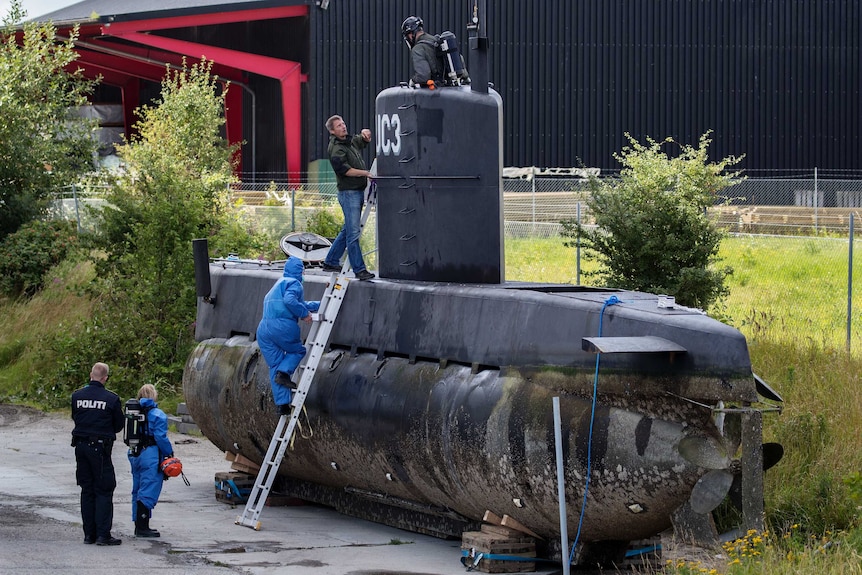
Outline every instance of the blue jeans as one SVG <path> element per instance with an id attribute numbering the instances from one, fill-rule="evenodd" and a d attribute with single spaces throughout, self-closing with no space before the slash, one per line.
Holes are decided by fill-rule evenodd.
<path id="1" fill-rule="evenodd" d="M 352 270 L 356 274 L 366 269 L 359 244 L 361 213 L 364 197 L 364 190 L 346 190 L 338 192 L 338 200 L 344 214 L 344 225 L 335 239 L 324 261 L 326 265 L 336 266 L 340 267 L 340 260 L 346 249 Z"/>

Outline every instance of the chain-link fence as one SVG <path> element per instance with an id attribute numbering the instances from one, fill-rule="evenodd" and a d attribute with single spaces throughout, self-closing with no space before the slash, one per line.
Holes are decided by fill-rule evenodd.
<path id="1" fill-rule="evenodd" d="M 741 261 L 730 280 L 735 308 L 731 310 L 735 320 L 751 327 L 771 323 L 788 333 L 806 329 L 822 341 L 847 338 L 856 348 L 862 338 L 853 310 L 862 293 L 851 280 L 862 272 L 851 258 L 853 242 L 849 242 L 851 227 L 856 235 L 862 208 L 862 172 L 855 178 L 842 177 L 822 178 L 816 173 L 749 178 L 724 191 L 725 196 L 709 211 L 714 220 L 732 234 L 723 249 Z M 588 179 L 570 174 L 524 175 L 523 171 L 516 177 L 503 177 L 505 234 L 508 247 L 534 241 L 536 264 L 529 267 L 535 281 L 581 282 L 582 251 L 563 247 L 561 220 L 576 220 L 588 225 L 591 219 L 586 201 L 589 193 Z M 320 210 L 329 210 L 336 219 L 341 217 L 335 182 L 318 180 L 314 174 L 301 174 L 270 181 L 238 184 L 231 189 L 231 202 L 243 209 L 254 228 L 277 239 L 288 232 L 307 230 L 311 218 Z M 68 189 L 54 204 L 56 216 L 77 220 L 82 229 L 91 226 L 85 206 L 99 206 L 105 190 L 92 188 L 85 190 Z M 782 275 L 797 285 L 784 294 L 770 294 L 771 278 Z M 540 262 L 551 251 L 565 254 L 546 269 Z M 366 226 L 366 236 L 375 237 L 376 221 L 372 214 Z M 561 279 L 554 272 L 560 268 L 579 271 L 564 274 Z M 795 296 L 801 304 L 792 304 Z"/>

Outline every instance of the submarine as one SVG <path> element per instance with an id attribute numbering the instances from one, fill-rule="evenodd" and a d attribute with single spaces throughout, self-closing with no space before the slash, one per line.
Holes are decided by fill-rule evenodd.
<path id="1" fill-rule="evenodd" d="M 781 396 L 753 373 L 746 341 L 738 330 L 660 295 L 601 287 L 507 281 L 505 277 L 502 187 L 502 99 L 488 82 L 485 1 L 471 0 L 471 83 L 427 89 L 404 84 L 382 90 L 376 99 L 376 151 L 377 275 L 372 281 L 351 280 L 304 404 L 303 426 L 278 469 L 277 490 L 359 517 L 438 537 L 456 537 L 480 524 L 486 512 L 512 517 L 543 540 L 545 556 L 557 560 L 570 554 L 559 535 L 577 530 L 574 565 L 618 560 L 630 543 L 670 530 L 686 540 L 710 541 L 716 537 L 711 511 L 734 492 L 747 528 L 763 529 L 763 470 L 780 458 L 780 447 L 762 445 L 762 417 Z M 209 258 L 203 241 L 194 245 L 198 303 L 195 330 L 197 345 L 186 362 L 182 383 L 187 407 L 203 434 L 217 447 L 262 463 L 278 420 L 270 388 L 268 370 L 255 339 L 265 293 L 282 275 L 283 263 Z M 334 276 L 319 269 L 328 242 L 311 234 L 294 234 L 294 244 L 282 242 L 285 252 L 306 260 L 305 299 L 319 299 Z M 561 519 L 557 464 L 562 468 L 565 517 Z"/>

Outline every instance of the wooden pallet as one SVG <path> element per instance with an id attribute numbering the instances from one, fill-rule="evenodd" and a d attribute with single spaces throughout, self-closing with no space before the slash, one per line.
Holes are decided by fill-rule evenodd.
<path id="1" fill-rule="evenodd" d="M 235 505 L 238 504 L 245 504 L 247 500 L 255 481 L 255 476 L 242 472 L 216 472 L 214 482 L 216 499 L 221 502 Z"/>
<path id="2" fill-rule="evenodd" d="M 480 531 L 469 531 L 462 534 L 462 550 L 468 552 L 468 563 L 472 566 L 474 558 L 481 554 L 493 556 L 508 556 L 530 558 L 536 558 L 535 543 L 534 538 L 518 531 L 494 525 L 483 525 Z M 486 573 L 506 573 L 533 572 L 537 568 L 534 561 L 511 560 L 496 558 L 483 558 L 474 566 L 475 570 Z M 499 533 L 506 529 L 509 533 Z"/>

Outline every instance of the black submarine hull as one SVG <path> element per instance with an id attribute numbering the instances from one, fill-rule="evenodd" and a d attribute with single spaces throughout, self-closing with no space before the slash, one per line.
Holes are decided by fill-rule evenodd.
<path id="1" fill-rule="evenodd" d="M 560 534 L 552 398 L 560 397 L 568 524 L 574 526 L 579 521 L 589 464 L 590 479 L 581 531 L 581 541 L 636 540 L 670 528 L 673 511 L 686 503 L 697 481 L 709 471 L 681 455 L 680 444 L 693 439 L 722 455 L 725 443 L 706 403 L 758 400 L 744 338 L 735 330 L 693 310 L 659 308 L 657 296 L 634 292 L 533 284 L 467 285 L 378 280 L 351 283 L 324 357 L 305 402 L 312 436 L 298 439 L 278 471 L 286 478 L 427 513 L 479 522 L 486 510 L 509 515 L 548 540 Z M 198 346 L 185 366 L 184 389 L 189 410 L 205 435 L 222 450 L 238 452 L 258 463 L 262 460 L 277 422 L 265 364 L 253 339 L 263 296 L 281 272 L 251 265 L 223 263 L 211 266 L 213 292 L 234 302 L 229 308 L 200 302 L 197 326 Z M 601 325 L 602 336 L 635 345 L 658 337 L 676 351 L 631 351 L 600 355 L 584 350 L 583 337 L 597 337 Z M 330 276 L 306 272 L 306 298 L 318 298 Z M 607 305 L 612 295 L 619 303 Z"/>

